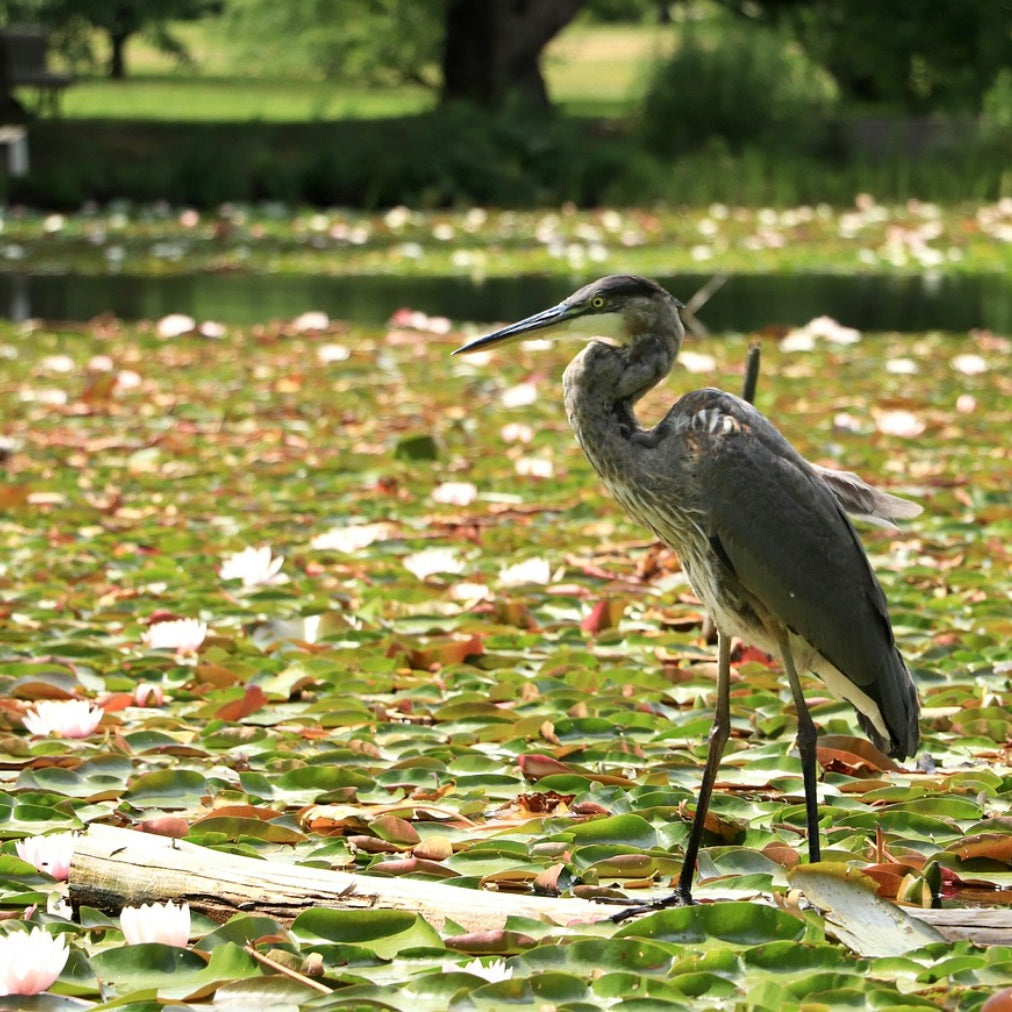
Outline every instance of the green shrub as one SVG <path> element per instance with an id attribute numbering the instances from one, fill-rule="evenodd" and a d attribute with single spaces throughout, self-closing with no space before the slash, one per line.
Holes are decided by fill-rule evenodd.
<path id="1" fill-rule="evenodd" d="M 640 133 L 647 148 L 659 156 L 670 157 L 692 151 L 712 138 L 722 138 L 734 153 L 759 142 L 768 148 L 803 151 L 816 149 L 822 140 L 824 125 L 837 100 L 836 88 L 828 74 L 809 61 L 785 36 L 769 28 L 725 25 L 718 35 L 706 35 L 698 29 L 686 31 L 678 48 L 668 59 L 657 66 L 648 85 L 641 118 Z"/>

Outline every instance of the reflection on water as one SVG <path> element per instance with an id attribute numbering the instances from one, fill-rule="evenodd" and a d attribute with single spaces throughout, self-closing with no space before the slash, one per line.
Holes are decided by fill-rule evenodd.
<path id="1" fill-rule="evenodd" d="M 397 308 L 406 307 L 460 321 L 496 322 L 518 319 L 560 300 L 581 282 L 551 277 L 490 278 L 479 284 L 464 278 L 408 278 L 401 276 L 269 276 L 233 273 L 157 277 L 0 274 L 0 307 L 9 319 L 85 320 L 107 312 L 126 320 L 159 318 L 169 313 L 185 313 L 198 319 L 243 324 L 291 318 L 311 309 L 361 325 L 383 325 Z M 710 331 L 750 332 L 777 325 L 800 325 L 823 313 L 861 330 L 942 331 L 963 332 L 976 327 L 1012 331 L 1012 281 L 995 275 L 934 278 L 857 275 L 733 275 L 698 314 Z M 684 302 L 710 279 L 708 275 L 681 275 L 658 279 Z"/>

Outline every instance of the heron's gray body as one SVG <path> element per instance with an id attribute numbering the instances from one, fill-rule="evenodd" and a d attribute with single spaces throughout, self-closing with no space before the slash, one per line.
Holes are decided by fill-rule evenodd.
<path id="1" fill-rule="evenodd" d="M 564 376 L 565 405 L 578 442 L 611 494 L 629 514 L 678 553 L 689 582 L 718 628 L 775 655 L 778 651 L 777 627 L 787 632 L 797 667 L 816 673 L 833 693 L 854 704 L 863 726 L 878 746 L 899 757 L 912 755 L 918 743 L 916 691 L 893 639 L 886 601 L 851 522 L 819 472 L 811 466 L 755 407 L 728 393 L 710 388 L 693 391 L 679 399 L 655 428 L 641 428 L 632 409 L 635 397 L 649 386 L 620 399 L 599 396 L 622 369 L 630 348 L 592 341 L 571 363 Z M 664 350 L 655 348 L 656 381 L 667 373 Z"/>
<path id="2" fill-rule="evenodd" d="M 811 860 L 819 859 L 815 737 L 797 671 L 813 671 L 834 693 L 854 704 L 862 727 L 879 747 L 900 758 L 914 754 L 919 740 L 917 691 L 894 641 L 886 600 L 847 512 L 886 522 L 920 512 L 918 506 L 871 488 L 854 475 L 810 465 L 752 404 L 718 389 L 699 389 L 680 397 L 656 426 L 644 429 L 634 413 L 635 403 L 671 371 L 684 337 L 677 301 L 658 284 L 638 276 L 616 275 L 588 284 L 555 307 L 469 343 L 458 351 L 468 351 L 576 320 L 614 318 L 621 325 L 616 343 L 592 339 L 564 371 L 563 383 L 566 411 L 580 446 L 606 486 L 628 513 L 678 553 L 689 582 L 714 621 L 718 634 L 717 700 L 706 767 L 677 892 L 662 902 L 689 902 L 692 876 L 709 800 L 729 730 L 730 637 L 735 636 L 783 658 L 798 714 L 798 743 L 804 780 Z"/>

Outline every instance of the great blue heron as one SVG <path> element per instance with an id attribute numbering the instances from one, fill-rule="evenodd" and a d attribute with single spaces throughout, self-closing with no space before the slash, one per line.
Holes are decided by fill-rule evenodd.
<path id="1" fill-rule="evenodd" d="M 715 713 L 699 797 L 676 892 L 650 906 L 688 903 L 706 811 L 730 727 L 729 702 L 731 641 L 736 636 L 782 658 L 797 712 L 797 743 L 802 766 L 810 861 L 819 861 L 815 733 L 797 671 L 810 670 L 834 693 L 853 704 L 861 727 L 879 748 L 900 759 L 914 754 L 919 742 L 917 689 L 894 642 L 886 600 L 846 511 L 884 523 L 921 512 L 917 505 L 875 490 L 854 475 L 814 466 L 805 460 L 758 410 L 742 399 L 714 388 L 697 389 L 679 398 L 655 427 L 643 429 L 633 412 L 636 401 L 669 374 L 684 338 L 677 300 L 658 284 L 640 276 L 615 274 L 586 285 L 554 307 L 465 344 L 454 353 L 470 352 L 590 316 L 596 317 L 583 332 L 610 335 L 614 341 L 591 339 L 566 368 L 563 378 L 564 403 L 577 440 L 606 487 L 630 515 L 677 553 L 689 581 L 717 628 L 718 666 Z"/>

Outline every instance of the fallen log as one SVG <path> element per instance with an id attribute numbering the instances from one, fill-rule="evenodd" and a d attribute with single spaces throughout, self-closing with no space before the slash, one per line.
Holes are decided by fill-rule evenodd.
<path id="1" fill-rule="evenodd" d="M 317 906 L 345 909 L 387 908 L 417 912 L 438 930 L 450 919 L 469 932 L 501 929 L 509 916 L 523 916 L 561 924 L 594 922 L 608 918 L 615 908 L 580 900 L 476 890 L 409 878 L 359 875 L 231 855 L 166 837 L 93 823 L 76 843 L 68 881 L 70 901 L 75 908 L 85 905 L 116 915 L 124 906 L 155 902 L 188 902 L 191 908 L 220 923 L 239 912 L 255 912 L 289 924 L 301 911 Z M 928 923 L 950 940 L 966 939 L 982 945 L 1012 944 L 1012 912 L 1006 909 L 971 908 L 928 910 L 905 907 L 907 913 Z"/>
<path id="2" fill-rule="evenodd" d="M 221 923 L 238 912 L 255 912 L 289 924 L 300 912 L 315 906 L 343 909 L 394 908 L 418 913 L 439 931 L 449 919 L 468 932 L 501 929 L 509 916 L 522 916 L 563 924 L 575 921 L 588 922 L 606 919 L 614 910 L 582 899 L 566 899 L 476 890 L 409 878 L 360 875 L 227 854 L 166 837 L 92 823 L 76 843 L 68 881 L 70 902 L 75 909 L 84 904 L 114 915 L 124 907 L 154 902 L 187 902 L 191 909 Z"/>

